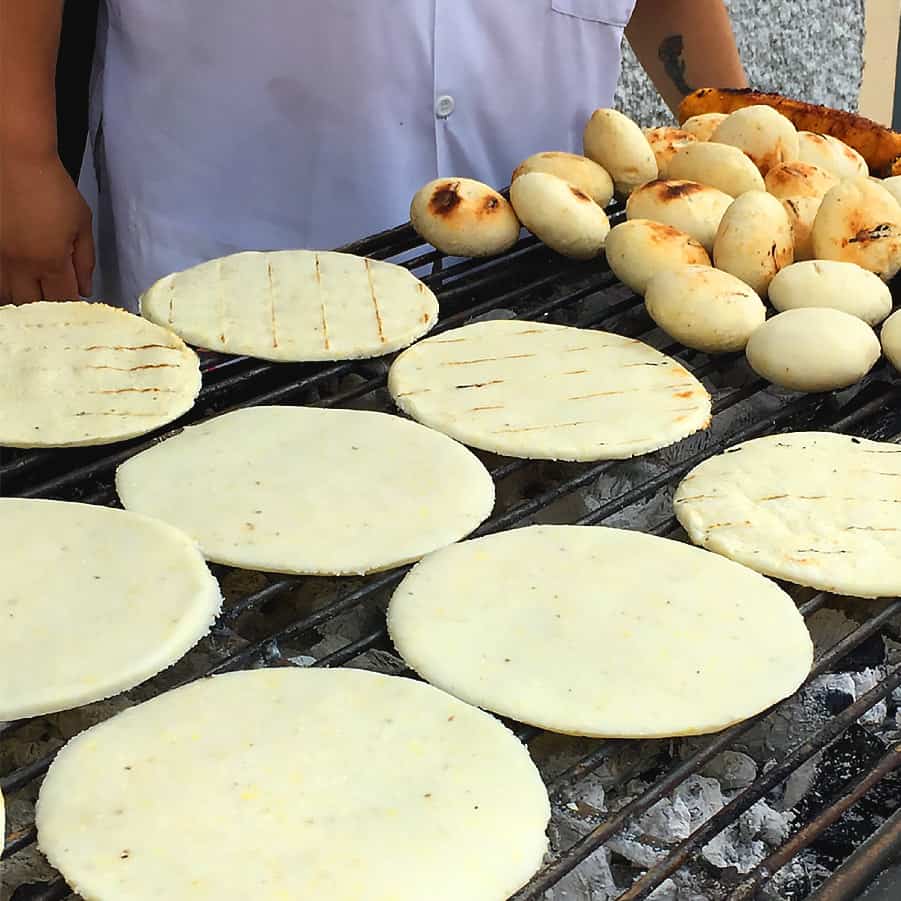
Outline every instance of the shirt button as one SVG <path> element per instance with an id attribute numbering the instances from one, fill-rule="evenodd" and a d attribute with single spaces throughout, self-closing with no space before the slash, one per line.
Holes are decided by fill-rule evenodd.
<path id="1" fill-rule="evenodd" d="M 442 119 L 446 119 L 454 112 L 455 106 L 455 101 L 453 97 L 449 95 L 440 95 L 435 102 L 435 113 L 438 118 Z"/>

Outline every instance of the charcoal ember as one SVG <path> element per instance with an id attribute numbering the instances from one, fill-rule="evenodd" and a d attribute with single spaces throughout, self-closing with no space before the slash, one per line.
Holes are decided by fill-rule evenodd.
<path id="1" fill-rule="evenodd" d="M 856 698 L 865 694 L 883 680 L 888 673 L 888 669 L 884 667 L 877 667 L 851 673 L 851 677 L 854 683 Z M 859 723 L 864 726 L 879 726 L 883 724 L 889 714 L 886 700 L 881 700 L 871 708 L 860 718 Z"/>
<path id="2" fill-rule="evenodd" d="M 827 720 L 844 709 L 857 698 L 857 689 L 851 673 L 828 673 L 813 680 L 794 696 L 784 702 L 771 714 L 756 724 L 736 742 L 736 747 L 759 761 L 767 761 L 775 756 L 780 758 L 820 730 Z"/>
<path id="3" fill-rule="evenodd" d="M 530 743 L 529 750 L 546 783 L 551 782 L 598 748 L 601 743 L 596 740 L 546 732 L 540 734 Z"/>
<path id="4" fill-rule="evenodd" d="M 756 867 L 769 852 L 770 847 L 777 847 L 787 836 L 793 816 L 780 813 L 761 800 L 754 805 L 706 845 L 701 852 L 703 858 L 710 864 L 720 870 L 734 870 L 741 874 L 746 874 Z"/>
<path id="5" fill-rule="evenodd" d="M 615 882 L 610 866 L 610 851 L 606 848 L 601 848 L 584 861 L 545 894 L 548 901 L 614 901 L 622 892 Z M 570 847 L 582 838 L 589 828 L 578 818 L 565 815 L 553 818 L 550 829 L 551 848 L 555 851 L 561 851 Z"/>
<path id="6" fill-rule="evenodd" d="M 883 641 L 885 652 L 885 662 L 892 667 L 896 666 L 901 663 L 901 642 L 895 640 L 885 635 Z M 901 698 L 901 689 L 896 689 L 893 694 L 898 694 Z"/>
<path id="7" fill-rule="evenodd" d="M 821 654 L 834 646 L 857 628 L 859 624 L 849 618 L 841 611 L 826 607 L 818 610 L 806 620 L 817 654 Z"/>
<path id="8" fill-rule="evenodd" d="M 754 782 L 757 776 L 757 764 L 752 757 L 744 753 L 732 751 L 725 751 L 711 760 L 702 770 L 703 775 L 716 779 L 724 790 L 733 790 L 745 788 Z"/>
<path id="9" fill-rule="evenodd" d="M 797 804 L 796 811 L 799 822 L 811 819 L 844 793 L 852 782 L 869 770 L 875 760 L 885 754 L 886 744 L 861 725 L 854 724 L 823 751 L 812 787 Z M 814 842 L 811 847 L 818 855 L 818 861 L 833 867 L 850 855 L 875 829 L 880 822 L 896 810 L 901 802 L 901 781 L 897 774 L 892 774 L 877 785 L 836 823 L 828 827 Z"/>
<path id="10" fill-rule="evenodd" d="M 349 662 L 348 667 L 362 669 L 387 675 L 399 675 L 407 669 L 405 662 L 395 654 L 379 649 L 370 649 Z"/>
<path id="11" fill-rule="evenodd" d="M 677 794 L 671 801 L 664 799 L 653 806 L 639 821 L 639 828 L 643 834 L 668 844 L 674 844 L 686 838 L 691 834 L 692 826 L 692 814 L 683 798 Z"/>
<path id="12" fill-rule="evenodd" d="M 794 770 L 785 781 L 782 799 L 782 808 L 789 811 L 794 808 L 813 790 L 819 777 L 821 755 L 817 754 Z"/>
<path id="13" fill-rule="evenodd" d="M 760 889 L 758 896 L 758 901 L 801 901 L 808 898 L 814 887 L 813 873 L 826 873 L 815 861 L 815 857 L 812 852 L 805 850 L 775 874 L 773 878 Z"/>
<path id="14" fill-rule="evenodd" d="M 853 672 L 882 665 L 885 661 L 885 645 L 878 633 L 871 636 L 861 643 L 846 655 L 840 662 L 837 668 L 847 672 Z"/>
<path id="15" fill-rule="evenodd" d="M 662 474 L 667 468 L 654 453 L 623 462 L 612 469 L 601 474 L 595 482 L 584 491 L 583 498 L 586 512 L 608 511 L 608 506 L 619 507 L 618 499 L 631 490 Z M 647 528 L 653 525 L 652 519 L 655 515 L 658 520 L 672 516 L 672 495 L 675 486 L 668 486 L 668 490 L 652 493 L 623 509 L 609 510 L 609 514 L 604 520 L 604 524 L 624 528 Z"/>
<path id="16" fill-rule="evenodd" d="M 739 818 L 738 824 L 739 834 L 743 841 L 749 842 L 758 837 L 769 846 L 774 848 L 780 846 L 788 836 L 795 817 L 792 812 L 779 812 L 764 801 L 760 801 L 755 804 Z"/>
<path id="17" fill-rule="evenodd" d="M 669 852 L 668 847 L 652 844 L 650 840 L 644 840 L 636 834 L 631 835 L 626 833 L 614 837 L 607 843 L 607 847 L 614 853 L 623 858 L 635 867 L 642 869 L 648 869 L 665 860 Z"/>
<path id="18" fill-rule="evenodd" d="M 53 879 L 56 873 L 39 851 L 37 845 L 33 844 L 2 861 L 2 885 L 0 885 L 0 901 L 9 901 L 13 896 L 18 900 L 19 896 L 14 894 L 14 886 L 21 886 L 23 891 L 32 892 L 30 896 L 26 893 L 20 897 L 39 897 L 31 886 L 36 886 L 40 889 L 46 888 L 45 884 Z M 11 835 L 28 829 L 34 824 L 34 809 L 33 800 L 27 799 L 18 793 L 6 799 L 6 834 Z"/>

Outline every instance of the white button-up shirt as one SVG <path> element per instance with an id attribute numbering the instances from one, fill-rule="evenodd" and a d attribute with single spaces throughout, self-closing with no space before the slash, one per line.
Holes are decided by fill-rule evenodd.
<path id="1" fill-rule="evenodd" d="M 592 108 L 610 105 L 619 73 L 621 37 L 636 0 L 149 0 L 107 0 L 101 15 L 92 96 L 91 130 L 80 184 L 94 207 L 98 257 L 97 297 L 135 309 L 138 294 L 163 274 L 241 249 L 331 248 L 406 221 L 412 194 L 425 182 L 441 176 L 469 176 L 503 188 L 521 158 L 543 150 L 581 150 L 581 131 Z"/>

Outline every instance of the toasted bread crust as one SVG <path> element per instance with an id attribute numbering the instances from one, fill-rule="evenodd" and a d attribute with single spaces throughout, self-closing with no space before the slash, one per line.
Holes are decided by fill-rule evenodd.
<path id="1" fill-rule="evenodd" d="M 774 108 L 789 119 L 800 130 L 829 135 L 843 141 L 861 154 L 874 174 L 892 174 L 893 165 L 901 153 L 901 135 L 867 118 L 851 113 L 787 98 L 777 94 L 760 92 L 749 89 L 728 89 L 702 88 L 685 97 L 679 108 L 680 123 L 695 115 L 714 112 L 730 113 L 741 108 L 754 105 L 766 105 Z"/>

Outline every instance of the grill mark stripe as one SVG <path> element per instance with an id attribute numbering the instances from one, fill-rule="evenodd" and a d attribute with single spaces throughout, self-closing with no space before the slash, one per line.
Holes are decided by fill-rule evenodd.
<path id="1" fill-rule="evenodd" d="M 175 389 L 157 387 L 145 387 L 141 388 L 135 387 L 130 387 L 115 389 L 96 389 L 87 391 L 88 394 L 113 394 L 136 393 L 161 393 L 176 394 L 181 393 Z"/>
<path id="2" fill-rule="evenodd" d="M 85 368 L 92 369 L 126 372 L 132 372 L 151 369 L 157 369 L 170 368 L 177 369 L 181 367 L 177 364 L 165 363 L 160 363 L 156 364 L 148 364 L 132 367 L 118 367 L 106 365 L 99 365 L 95 364 L 89 365 Z"/>
<path id="3" fill-rule="evenodd" d="M 161 349 L 180 352 L 180 348 L 169 345 L 151 344 L 133 346 L 129 345 L 93 345 L 82 348 L 74 347 L 66 347 L 65 350 L 74 350 L 93 351 L 100 350 L 123 351 L 137 351 L 151 349 Z"/>
<path id="4" fill-rule="evenodd" d="M 322 284 L 320 262 L 320 257 L 317 252 L 314 256 L 314 264 L 315 278 L 317 286 L 317 292 L 319 299 L 321 319 L 324 343 L 324 349 L 329 350 L 331 346 L 329 336 L 328 325 L 325 300 L 322 288 Z"/>
<path id="5" fill-rule="evenodd" d="M 534 358 L 537 354 L 514 354 L 500 357 L 478 358 L 470 360 L 458 361 L 447 361 L 440 365 L 449 366 L 458 366 L 475 364 L 489 362 L 496 362 L 500 360 L 513 359 Z"/>
<path id="6" fill-rule="evenodd" d="M 369 286 L 370 294 L 374 309 L 379 339 L 380 343 L 385 343 L 386 339 L 384 334 L 381 313 L 375 291 L 372 274 L 370 261 L 367 257 L 364 261 Z"/>

